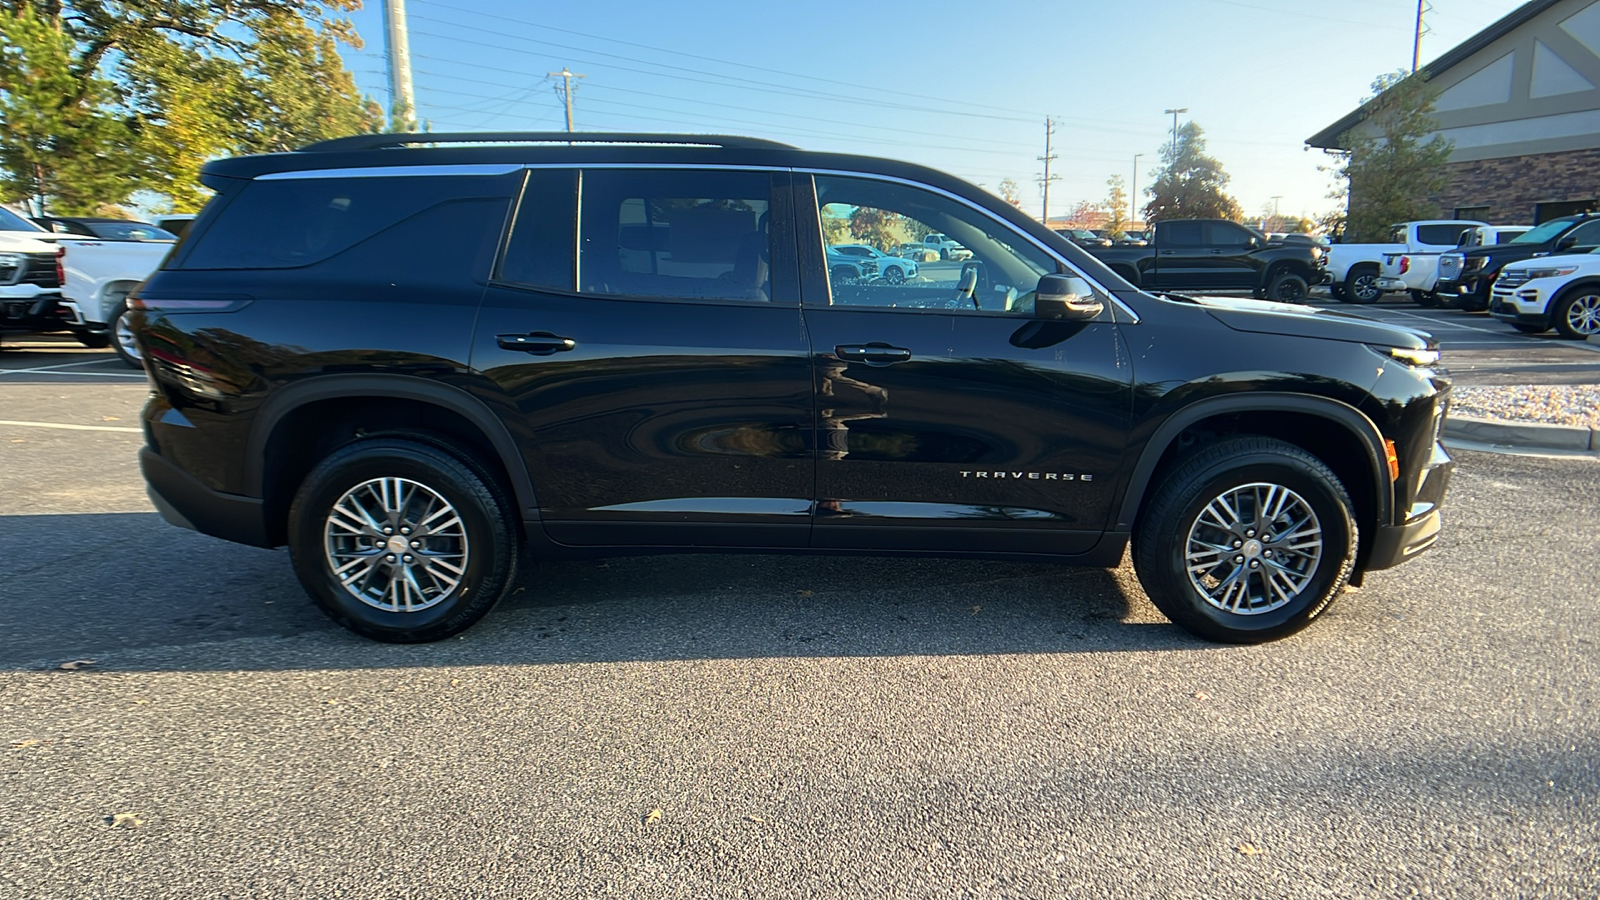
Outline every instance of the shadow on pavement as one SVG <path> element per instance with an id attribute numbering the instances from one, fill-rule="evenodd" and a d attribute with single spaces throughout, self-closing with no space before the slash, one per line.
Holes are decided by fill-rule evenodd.
<path id="1" fill-rule="evenodd" d="M 352 668 L 796 657 L 1009 654 L 1212 648 L 1162 621 L 1136 586 L 1130 572 L 1040 564 L 941 559 L 700 554 L 541 563 L 525 571 L 519 590 L 464 635 L 432 645 L 390 646 L 357 637 L 330 622 L 312 604 L 294 578 L 286 553 L 239 546 L 169 526 L 152 513 L 0 516 L 0 669 L 53 668 L 67 659 L 94 658 L 96 671 Z"/>

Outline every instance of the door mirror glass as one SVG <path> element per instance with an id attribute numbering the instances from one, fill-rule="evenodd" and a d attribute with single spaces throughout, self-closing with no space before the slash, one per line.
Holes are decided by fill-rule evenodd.
<path id="1" fill-rule="evenodd" d="M 1560 239 L 1556 245 L 1556 250 L 1562 250 L 1569 249 L 1577 245 L 1577 241 L 1575 236 L 1570 235 Z"/>
<path id="2" fill-rule="evenodd" d="M 1039 279 L 1035 297 L 1035 309 L 1037 318 L 1074 321 L 1081 321 L 1095 318 L 1103 311 L 1103 305 L 1085 280 L 1075 276 L 1059 274 L 1048 274 Z"/>

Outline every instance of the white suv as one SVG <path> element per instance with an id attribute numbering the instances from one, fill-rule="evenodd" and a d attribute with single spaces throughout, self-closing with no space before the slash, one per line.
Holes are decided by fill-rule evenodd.
<path id="1" fill-rule="evenodd" d="M 1506 266 L 1492 288 L 1489 310 L 1491 315 L 1509 323 L 1520 332 L 1531 334 L 1543 333 L 1553 327 L 1567 338 L 1581 340 L 1600 333 L 1600 253 L 1544 257 Z"/>

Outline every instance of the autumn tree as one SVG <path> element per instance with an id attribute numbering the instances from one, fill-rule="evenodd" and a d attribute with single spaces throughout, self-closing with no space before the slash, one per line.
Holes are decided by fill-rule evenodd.
<path id="1" fill-rule="evenodd" d="M 41 195 L 58 212 L 83 208 L 84 200 L 71 184 L 91 183 L 95 202 L 119 203 L 142 187 L 167 192 L 180 212 L 194 209 L 205 196 L 197 181 L 199 165 L 216 156 L 296 146 L 320 139 L 380 128 L 382 112 L 358 93 L 336 50 L 340 42 L 360 47 L 348 22 L 335 16 L 359 7 L 357 0 L 7 0 L 0 0 L 0 16 L 6 30 L 0 61 L 0 186 L 6 199 Z M 38 128 L 53 128 L 54 143 L 41 143 L 32 136 Z M 93 143 L 94 152 L 84 152 L 73 143 Z"/>
<path id="2" fill-rule="evenodd" d="M 1175 145 L 1171 144 L 1162 147 L 1160 155 L 1166 166 L 1153 172 L 1154 183 L 1148 188 L 1151 199 L 1143 210 L 1146 221 L 1198 218 L 1227 219 L 1237 221 L 1242 218 L 1242 210 L 1238 202 L 1224 190 L 1230 179 L 1219 161 L 1206 154 L 1202 128 L 1190 121 L 1178 129 Z"/>
<path id="3" fill-rule="evenodd" d="M 1129 202 L 1123 179 L 1118 175 L 1113 175 L 1107 182 L 1109 191 L 1104 206 L 1108 216 L 1105 225 L 1107 236 L 1115 240 L 1124 236 L 1128 222 L 1123 212 L 1124 208 Z"/>
<path id="4" fill-rule="evenodd" d="M 1007 177 L 1000 182 L 998 188 L 999 193 L 1002 198 L 1015 207 L 1020 207 L 1021 204 L 1019 184 L 1014 179 Z"/>
<path id="5" fill-rule="evenodd" d="M 1437 95 L 1422 76 L 1398 72 L 1380 76 L 1372 85 L 1373 94 L 1362 107 L 1363 121 L 1342 135 L 1347 150 L 1333 169 L 1337 182 L 1333 197 L 1346 200 L 1345 240 L 1372 240 L 1386 234 L 1393 223 L 1434 217 L 1440 209 L 1435 198 L 1449 183 L 1444 168 L 1452 150 L 1452 142 L 1437 134 L 1438 123 L 1432 114 Z"/>

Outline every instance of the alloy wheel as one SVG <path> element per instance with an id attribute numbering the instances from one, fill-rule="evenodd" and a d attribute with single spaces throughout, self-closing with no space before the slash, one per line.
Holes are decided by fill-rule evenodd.
<path id="1" fill-rule="evenodd" d="M 456 510 L 442 495 L 425 485 L 407 478 L 388 477 L 367 480 L 349 489 L 332 505 L 324 526 L 325 556 L 331 571 L 345 591 L 364 604 L 386 612 L 417 612 L 434 606 L 453 596 L 465 574 L 470 550 L 464 523 Z"/>
<path id="2" fill-rule="evenodd" d="M 1590 294 L 1575 298 L 1568 306 L 1566 312 L 1566 321 L 1572 332 L 1581 335 L 1588 336 L 1600 333 L 1600 295 Z"/>
<path id="3" fill-rule="evenodd" d="M 1189 528 L 1185 549 L 1185 562 L 1190 582 L 1203 601 L 1218 610 L 1239 615 L 1256 615 L 1276 610 L 1294 600 L 1314 578 L 1323 552 L 1322 528 L 1315 512 L 1303 497 L 1283 485 L 1257 482 L 1228 489 L 1206 504 Z"/>

